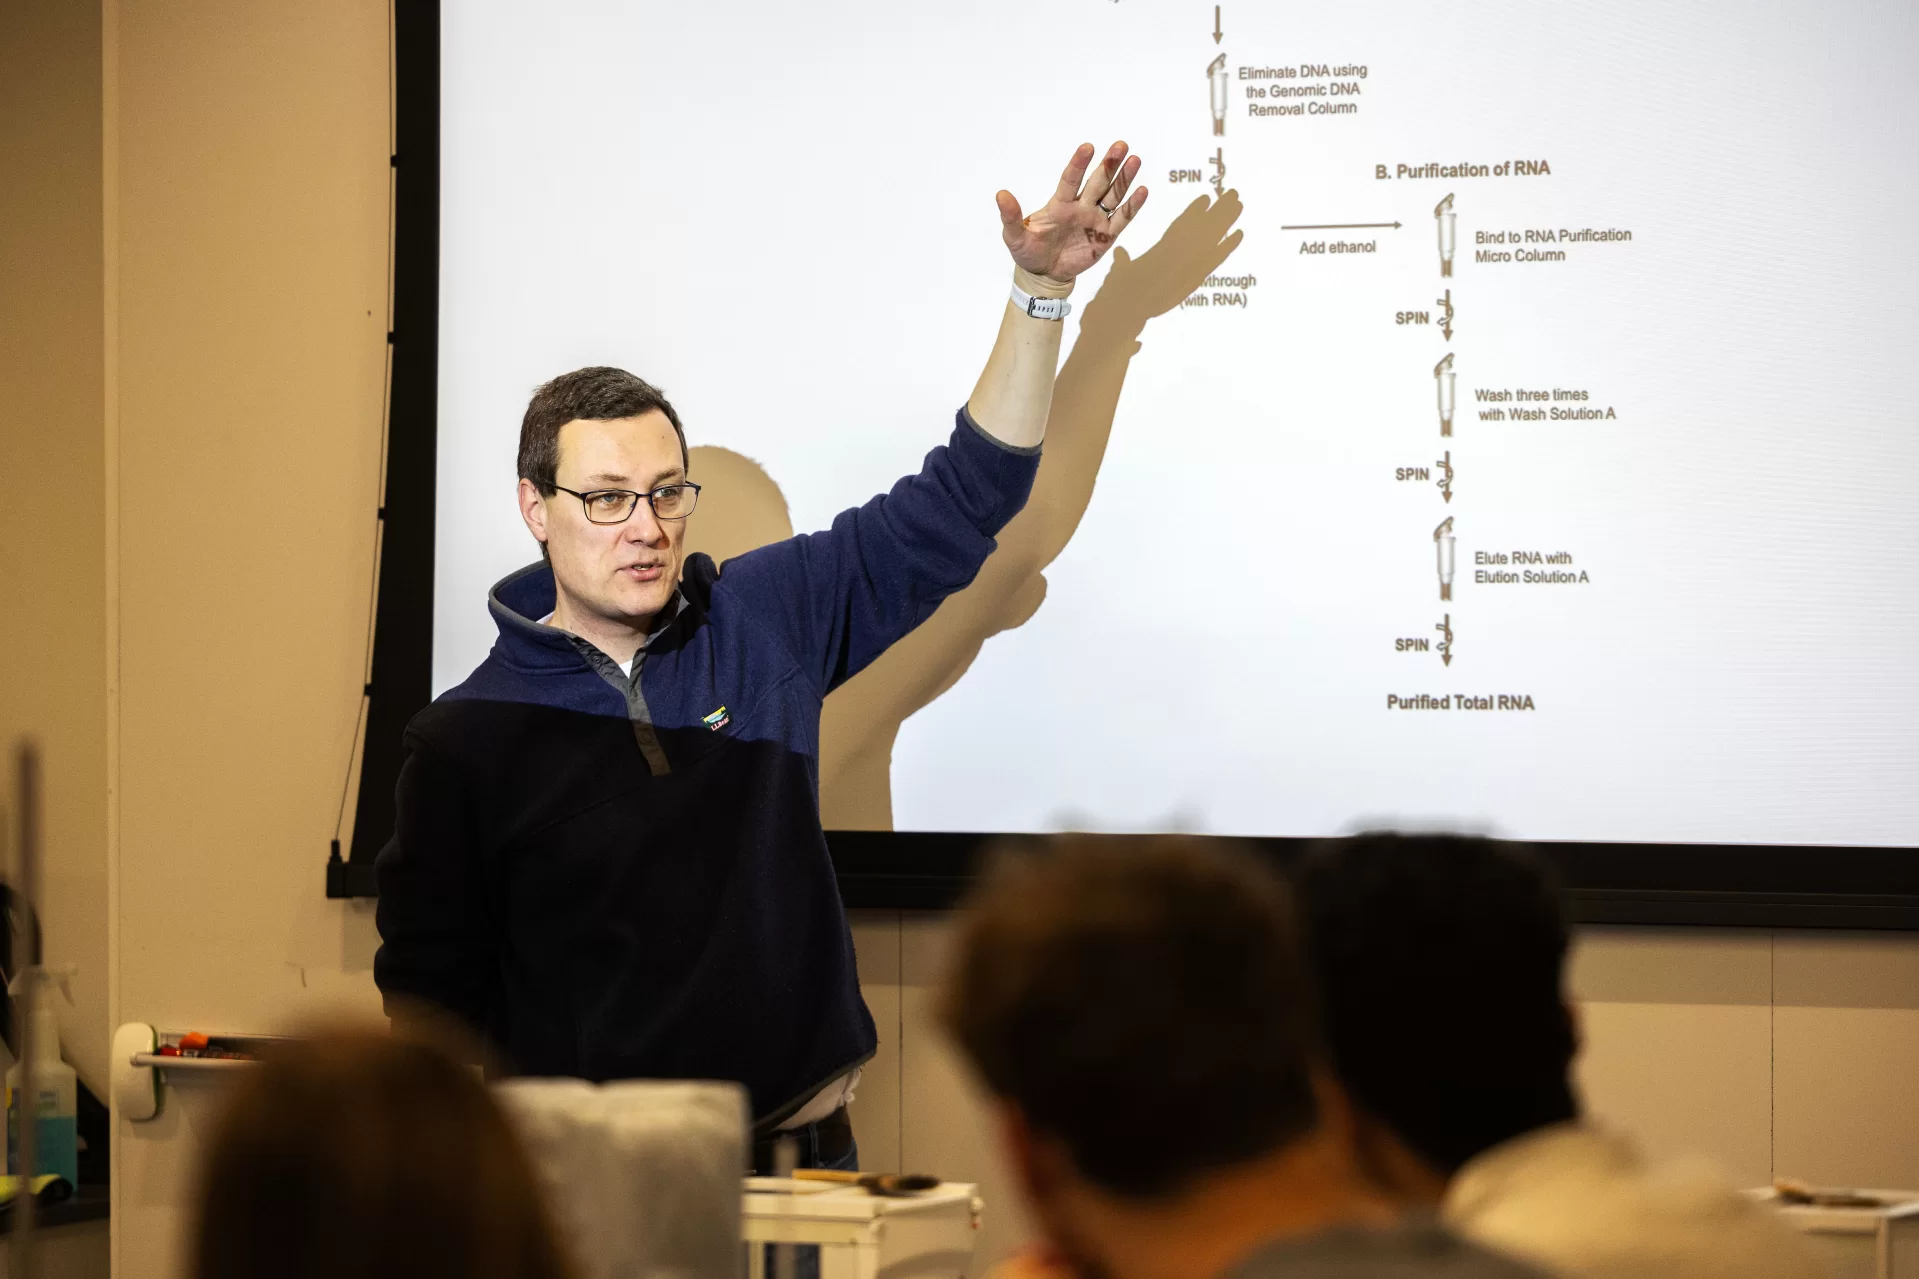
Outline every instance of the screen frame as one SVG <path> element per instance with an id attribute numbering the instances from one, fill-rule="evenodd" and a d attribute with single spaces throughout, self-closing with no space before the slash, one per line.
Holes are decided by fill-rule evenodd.
<path id="1" fill-rule="evenodd" d="M 403 509 L 383 507 L 372 674 L 351 856 L 328 867 L 328 897 L 375 897 L 374 858 L 392 834 L 404 726 L 431 699 L 435 494 L 437 479 L 439 261 L 440 7 L 438 0 L 394 0 L 395 189 L 393 369 L 385 491 L 425 495 Z M 1919 848 L 1804 845 L 1552 842 L 1534 844 L 1558 868 L 1573 921 L 1588 925 L 1711 926 L 1919 931 Z M 999 836 L 982 833 L 828 831 L 827 840 L 848 909 L 947 910 L 958 904 Z M 1279 864 L 1288 863 L 1314 841 L 1294 839 L 1243 840 Z"/>

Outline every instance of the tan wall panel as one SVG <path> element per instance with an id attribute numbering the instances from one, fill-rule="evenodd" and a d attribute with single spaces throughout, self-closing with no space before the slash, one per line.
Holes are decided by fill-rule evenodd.
<path id="1" fill-rule="evenodd" d="M 1919 1010 L 1919 934 L 1805 932 L 1779 932 L 1776 945 L 1776 1001 L 1782 1006 L 1903 1010 Z"/>
<path id="2" fill-rule="evenodd" d="M 1741 1185 L 1762 1185 L 1771 1179 L 1770 1123 L 1771 937 L 1765 932 L 1733 930 L 1590 929 L 1581 931 L 1571 959 L 1568 982 L 1581 1007 L 1583 1046 L 1577 1074 L 1582 1097 L 1591 1114 L 1634 1135 L 1652 1155 L 1704 1153 Z"/>
<path id="3" fill-rule="evenodd" d="M 1031 1238 L 1031 1227 L 1018 1194 L 1016 1180 L 1000 1152 L 986 1097 L 935 1018 L 935 998 L 954 933 L 951 915 L 907 913 L 902 930 L 901 1003 L 902 1088 L 904 1099 L 901 1163 L 908 1170 L 977 1183 L 986 1205 L 976 1256 L 984 1262 L 1002 1259 Z"/>
<path id="4" fill-rule="evenodd" d="M 1586 1046 L 1578 1067 L 1578 1084 L 1589 1114 L 1630 1134 L 1654 1157 L 1706 1154 L 1736 1185 L 1762 1186 L 1771 1179 L 1769 1045 L 1770 1010 L 1765 1007 L 1594 1002 L 1583 1006 Z"/>
<path id="5" fill-rule="evenodd" d="M 102 288 L 101 17 L 98 7 L 55 0 L 18 0 L 0 7 L 0 473 L 8 487 L 0 509 L 0 597 L 6 601 L 0 651 L 0 746 L 5 752 L 0 807 L 12 796 L 13 743 L 31 736 L 43 751 L 45 862 L 42 911 L 47 963 L 77 966 L 70 1004 L 55 994 L 65 1052 L 89 1085 L 104 1094 L 108 1028 L 107 913 L 106 502 Z"/>
<path id="6" fill-rule="evenodd" d="M 1567 980 L 1572 994 L 1580 1001 L 1765 1006 L 1771 1002 L 1771 933 L 1757 930 L 1595 927 L 1578 929 L 1568 963 Z"/>
<path id="7" fill-rule="evenodd" d="M 851 920 L 862 994 L 875 1023 L 878 1039 L 876 1055 L 866 1066 L 850 1112 L 863 1170 L 903 1172 L 900 1151 L 903 1119 L 900 968 L 901 954 L 901 917 L 898 911 L 854 911 Z"/>
<path id="8" fill-rule="evenodd" d="M 118 433 L 121 486 L 119 989 L 121 1016 L 174 1028 L 271 1029 L 324 1007 L 378 1008 L 369 969 L 374 937 L 368 911 L 323 900 L 323 868 L 351 743 L 364 652 L 385 357 L 389 155 L 388 22 L 385 0 L 330 0 L 266 6 L 231 0 L 189 5 L 117 0 Z M 154 1125 L 119 1125 L 115 1259 L 122 1276 L 171 1274 L 209 1094 L 171 1097 L 169 1117 Z"/>
<path id="9" fill-rule="evenodd" d="M 1776 1163 L 1780 1174 L 1836 1184 L 1919 1189 L 1919 937 L 1899 935 L 1780 933 L 1777 952 L 1776 1075 L 1775 1099 Z"/>
<path id="10" fill-rule="evenodd" d="M 128 0 L 119 6 L 120 285 L 122 1004 L 127 1017 L 248 1029 L 277 1020 L 315 990 L 370 1000 L 365 929 L 338 905 L 322 901 L 323 867 L 350 748 L 364 653 L 385 350 L 388 139 L 386 8 L 376 0 L 264 7 L 236 1 L 185 7 Z"/>

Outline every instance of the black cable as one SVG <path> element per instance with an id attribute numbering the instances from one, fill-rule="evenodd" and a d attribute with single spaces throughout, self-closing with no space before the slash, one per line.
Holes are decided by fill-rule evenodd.
<path id="1" fill-rule="evenodd" d="M 393 286 L 396 188 L 397 184 L 396 58 L 393 3 L 389 3 L 389 196 L 386 276 L 388 304 L 376 489 L 377 499 L 365 642 L 363 647 L 362 684 L 353 732 L 351 737 L 328 862 L 340 861 L 340 837 L 344 824 L 344 813 L 356 762 L 361 753 L 363 730 L 370 698 L 372 654 L 377 613 L 377 597 L 385 515 L 387 446 L 390 425 L 393 366 Z"/>

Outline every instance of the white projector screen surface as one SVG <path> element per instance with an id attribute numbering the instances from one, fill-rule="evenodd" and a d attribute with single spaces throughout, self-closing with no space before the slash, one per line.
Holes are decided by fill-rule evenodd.
<path id="1" fill-rule="evenodd" d="M 487 587 L 538 554 L 515 509 L 515 438 L 530 391 L 583 364 L 618 364 L 663 387 L 683 417 L 707 493 L 688 539 L 718 547 L 739 528 L 808 531 L 889 486 L 946 437 L 990 347 L 1010 276 L 992 199 L 1001 186 L 1036 208 L 1075 144 L 1125 138 L 1142 158 L 1150 202 L 1120 242 L 1134 260 L 1083 279 L 1035 506 L 1001 540 L 1009 566 L 928 623 L 945 628 L 870 680 L 855 711 L 829 704 L 822 767 L 827 823 L 962 832 L 1105 828 L 1310 837 L 1373 821 L 1443 823 L 1538 839 L 1919 845 L 1919 661 L 1919 10 L 1901 0 L 1723 2 L 1222 4 L 1081 0 L 931 6 L 845 0 L 802 6 L 770 3 L 461 3 L 442 10 L 442 233 L 434 693 L 458 683 L 492 644 Z M 1245 238 L 1214 266 L 1206 254 L 1231 227 Z"/>

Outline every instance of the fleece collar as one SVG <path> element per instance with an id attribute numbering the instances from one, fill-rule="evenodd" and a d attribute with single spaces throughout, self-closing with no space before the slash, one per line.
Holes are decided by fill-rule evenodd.
<path id="1" fill-rule="evenodd" d="M 488 606 L 500 635 L 496 650 L 519 666 L 534 668 L 577 668 L 587 663 L 578 648 L 580 641 L 571 634 L 536 620 L 552 614 L 556 603 L 556 591 L 551 566 L 543 560 L 514 571 L 494 585 L 488 595 Z M 646 643 L 650 644 L 687 605 L 686 597 L 676 588 L 674 596 Z"/>

